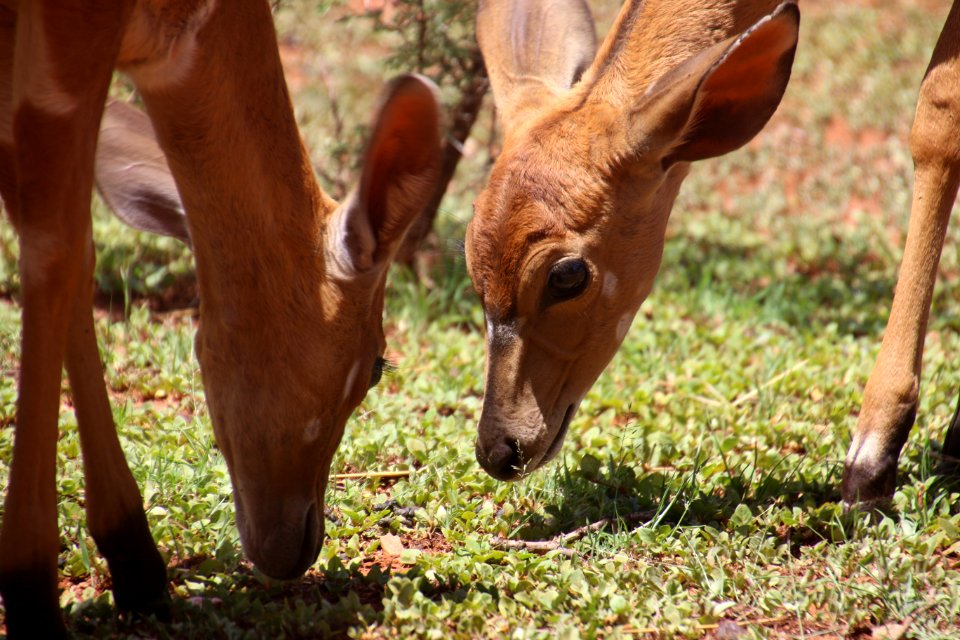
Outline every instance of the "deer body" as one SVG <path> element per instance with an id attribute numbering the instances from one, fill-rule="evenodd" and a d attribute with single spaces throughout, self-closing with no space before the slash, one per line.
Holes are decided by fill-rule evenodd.
<path id="1" fill-rule="evenodd" d="M 660 263 L 667 217 L 690 162 L 734 150 L 758 132 L 778 104 L 789 76 L 799 17 L 796 6 L 756 0 L 692 2 L 628 0 L 596 56 L 589 35 L 566 41 L 550 39 L 557 33 L 593 33 L 589 13 L 581 0 L 484 0 L 478 16 L 478 36 L 504 127 L 504 148 L 477 203 L 467 236 L 468 267 L 487 314 L 488 332 L 485 400 L 478 428 L 477 459 L 494 477 L 513 479 L 540 466 L 558 452 L 570 420 L 585 393 L 615 353 L 638 308 L 650 290 Z M 912 425 L 917 406 L 923 342 L 941 247 L 960 178 L 960 5 L 952 7 L 923 81 L 910 143 L 917 171 L 910 227 L 896 295 L 878 361 L 868 383 L 844 473 L 842 492 L 846 505 L 884 500 L 893 494 L 898 456 Z M 947 454 L 960 458 L 960 406 L 944 443 Z M 537 37 L 504 37 L 519 30 Z M 560 52 L 559 58 L 537 54 L 540 50 Z M 587 68 L 582 77 L 568 70 Z"/>
<path id="2" fill-rule="evenodd" d="M 63 635 L 56 586 L 58 539 L 54 462 L 62 364 L 66 364 L 74 396 L 83 452 L 89 527 L 112 572 L 116 602 L 123 609 L 152 609 L 165 600 L 165 568 L 147 529 L 140 494 L 124 460 L 113 425 L 91 317 L 93 252 L 89 206 L 96 157 L 98 185 L 120 216 L 139 227 L 178 236 L 193 246 L 202 305 L 196 345 L 215 434 L 230 469 L 241 539 L 248 557 L 266 574 L 283 578 L 299 576 L 316 558 L 323 532 L 323 497 L 329 465 L 347 418 L 378 377 L 384 343 L 381 321 L 385 270 L 405 231 L 433 189 L 439 162 L 438 108 L 433 89 L 415 76 L 398 79 L 385 92 L 358 187 L 340 207 L 319 188 L 298 133 L 279 60 L 269 6 L 260 0 L 138 1 L 120 2 L 7 2 L 0 10 L 0 192 L 20 239 L 23 316 L 22 359 L 14 450 L 0 539 L 0 587 L 11 637 Z M 128 72 L 142 97 L 150 119 L 119 103 L 103 108 L 113 68 Z M 104 134 L 97 149 L 102 114 Z"/>

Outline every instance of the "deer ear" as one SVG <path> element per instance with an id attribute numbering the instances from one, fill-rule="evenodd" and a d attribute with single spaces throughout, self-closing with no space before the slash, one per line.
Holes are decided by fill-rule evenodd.
<path id="1" fill-rule="evenodd" d="M 385 89 L 365 157 L 359 185 L 340 209 L 338 260 L 347 272 L 358 274 L 390 262 L 410 225 L 437 189 L 441 161 L 440 109 L 435 86 L 426 78 L 416 75 L 405 75 L 394 79 Z"/>
<path id="2" fill-rule="evenodd" d="M 594 59 L 597 46 L 594 22 L 589 8 L 583 0 L 552 0 L 541 2 L 530 0 L 481 0 L 477 15 L 477 40 L 481 50 L 502 126 L 508 137 L 545 106 L 550 104 L 577 82 Z"/>
<path id="3" fill-rule="evenodd" d="M 692 161 L 718 156 L 739 148 L 755 136 L 767 122 L 778 106 L 789 80 L 799 31 L 799 10 L 795 4 L 787 2 L 742 34 L 717 44 L 688 59 L 652 85 L 635 111 L 629 115 L 629 146 L 634 150 L 660 152 L 664 166 L 680 161 Z"/>
<path id="4" fill-rule="evenodd" d="M 105 108 L 101 125 L 96 156 L 95 176 L 97 188 L 108 207 L 126 224 L 138 230 L 175 237 L 189 245 L 190 239 L 185 213 L 177 188 L 147 115 L 134 107 L 118 101 L 109 101 Z"/>

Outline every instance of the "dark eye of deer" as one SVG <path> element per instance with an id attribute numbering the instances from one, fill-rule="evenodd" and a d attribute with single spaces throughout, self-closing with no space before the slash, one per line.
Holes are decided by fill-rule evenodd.
<path id="1" fill-rule="evenodd" d="M 569 300 L 581 294 L 585 289 L 589 281 L 589 270 L 585 262 L 578 258 L 568 258 L 557 262 L 551 269 L 548 276 L 547 293 L 547 303 Z"/>
<path id="2" fill-rule="evenodd" d="M 372 388 L 378 384 L 382 377 L 386 361 L 383 357 L 377 357 L 374 362 L 371 374 L 370 382 L 368 388 Z"/>

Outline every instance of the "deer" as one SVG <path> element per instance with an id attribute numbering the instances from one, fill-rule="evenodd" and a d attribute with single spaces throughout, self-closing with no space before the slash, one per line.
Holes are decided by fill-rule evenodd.
<path id="1" fill-rule="evenodd" d="M 194 253 L 200 304 L 195 346 L 214 435 L 228 466 L 243 552 L 263 574 L 280 579 L 296 579 L 316 560 L 324 534 L 324 496 L 331 459 L 350 415 L 382 375 L 385 343 L 382 321 L 386 270 L 407 228 L 435 189 L 441 157 L 440 112 L 435 86 L 420 76 L 404 75 L 386 84 L 374 119 L 357 187 L 338 205 L 319 185 L 297 127 L 280 60 L 270 6 L 266 0 L 136 0 L 103 2 L 7 0 L 0 7 L 0 192 L 20 246 L 22 334 L 15 435 L 0 536 L 0 586 L 10 638 L 65 637 L 57 590 L 58 533 L 55 453 L 63 366 L 69 378 L 84 460 L 85 502 L 88 528 L 111 573 L 114 600 L 120 612 L 164 612 L 169 600 L 165 563 L 151 536 L 140 492 L 124 458 L 112 419 L 91 309 L 94 253 L 90 210 L 93 180 L 126 222 L 188 240 Z M 114 69 L 127 74 L 146 108 L 146 115 L 125 104 L 105 105 Z"/>
<path id="2" fill-rule="evenodd" d="M 789 79 L 798 38 L 799 10 L 794 1 L 738 0 L 679 1 L 627 0 L 599 49 L 589 8 L 582 0 L 481 0 L 477 18 L 477 37 L 487 68 L 503 132 L 502 148 L 476 201 L 465 239 L 467 268 L 485 314 L 485 386 L 475 451 L 479 464 L 494 478 L 513 481 L 536 470 L 558 454 L 570 423 L 583 398 L 620 346 L 660 267 L 666 223 L 681 184 L 693 162 L 731 152 L 756 136 L 777 108 Z M 917 172 L 907 243 L 893 306 L 876 365 L 869 379 L 843 474 L 841 492 L 845 507 L 878 505 L 893 496 L 898 456 L 913 423 L 917 405 L 923 341 L 938 261 L 960 174 L 960 141 L 952 124 L 960 115 L 960 4 L 953 4 L 922 83 L 910 144 Z M 960 419 L 956 416 L 945 440 L 944 453 L 960 457 Z"/>

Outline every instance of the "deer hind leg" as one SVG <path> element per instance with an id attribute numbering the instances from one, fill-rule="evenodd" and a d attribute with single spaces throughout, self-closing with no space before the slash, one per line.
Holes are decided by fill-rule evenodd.
<path id="1" fill-rule="evenodd" d="M 960 3 L 954 2 L 921 86 L 916 115 L 910 137 L 910 145 L 915 167 L 915 182 L 907 241 L 893 304 L 879 355 L 866 387 L 861 411 L 845 465 L 842 484 L 842 494 L 846 506 L 880 504 L 892 497 L 895 487 L 898 458 L 914 421 L 919 399 L 919 384 L 924 340 L 938 265 L 950 214 L 960 182 L 960 24 Z"/>
<path id="2" fill-rule="evenodd" d="M 3 597 L 8 635 L 12 638 L 56 637 L 66 635 L 58 607 L 57 572 L 59 541 L 57 522 L 56 465 L 57 426 L 62 369 L 76 306 L 90 308 L 90 301 L 78 298 L 84 279 L 85 250 L 90 246 L 90 202 L 96 133 L 120 37 L 123 11 L 113 4 L 114 13 L 89 20 L 86 2 L 21 3 L 14 28 L 5 23 L 8 39 L 2 50 L 5 77 L 3 130 L 7 136 L 0 159 L 4 166 L 0 182 L 10 217 L 19 232 L 22 312 L 21 365 L 18 392 L 16 429 L 0 541 L 0 593 Z"/>

